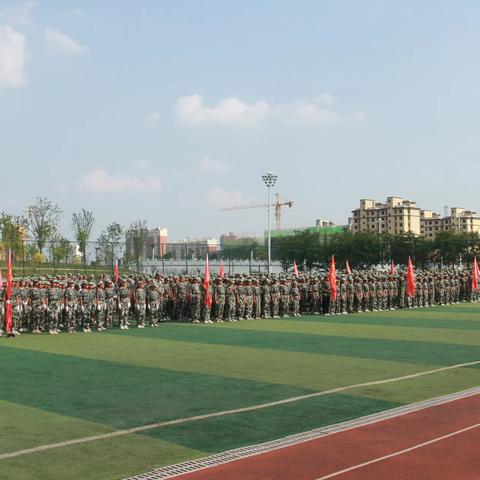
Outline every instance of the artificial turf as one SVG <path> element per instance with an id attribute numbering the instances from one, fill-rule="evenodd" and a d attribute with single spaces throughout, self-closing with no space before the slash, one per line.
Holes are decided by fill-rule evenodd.
<path id="1" fill-rule="evenodd" d="M 440 308 L 324 317 L 311 316 L 294 319 L 248 321 L 217 325 L 163 324 L 159 328 L 86 334 L 50 336 L 22 335 L 15 339 L 0 339 L 0 454 L 71 439 L 86 437 L 131 427 L 260 404 L 338 387 L 396 377 L 480 359 L 480 305 L 464 304 Z M 272 439 L 475 386 L 480 385 L 480 368 L 463 367 L 411 379 L 363 387 L 252 411 L 157 428 L 139 433 L 58 448 L 0 460 L 0 479 L 109 479 L 122 478 L 160 466 Z"/>

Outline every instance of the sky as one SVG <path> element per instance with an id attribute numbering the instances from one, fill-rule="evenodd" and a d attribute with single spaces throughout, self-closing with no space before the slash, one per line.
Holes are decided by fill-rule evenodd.
<path id="1" fill-rule="evenodd" d="M 96 220 L 93 234 L 95 238 L 106 225 L 116 220 L 125 226 L 142 218 L 152 227 L 167 227 L 172 240 L 218 236 L 228 232 L 261 236 L 268 220 L 265 208 L 225 211 L 220 208 L 266 203 L 268 193 L 260 177 L 268 170 L 279 176 L 274 191 L 295 204 L 283 213 L 282 228 L 312 226 L 319 217 L 344 224 L 361 197 L 383 201 L 389 195 L 415 200 L 420 207 L 443 213 L 444 205 L 480 210 L 478 191 L 480 168 L 479 114 L 480 110 L 480 5 L 479 1 L 289 0 L 173 0 L 127 1 L 37 0 L 0 2 L 0 210 L 18 214 L 38 196 L 46 197 L 63 207 L 62 233 L 71 239 L 70 218 L 83 207 L 94 212 Z"/>

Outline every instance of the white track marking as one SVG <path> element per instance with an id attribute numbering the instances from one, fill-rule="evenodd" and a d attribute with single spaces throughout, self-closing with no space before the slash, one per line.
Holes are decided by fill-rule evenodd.
<path id="1" fill-rule="evenodd" d="M 395 457 L 438 442 L 474 429 L 480 427 L 480 423 L 478 423 L 450 433 L 410 447 L 381 457 L 376 458 L 371 460 L 345 469 L 318 478 L 315 480 L 324 480 L 332 478 L 364 467 L 373 464 Z"/>
<path id="2" fill-rule="evenodd" d="M 157 468 L 146 473 L 136 475 L 125 480 L 164 480 L 171 479 L 184 474 L 206 469 L 269 452 L 314 440 L 331 435 L 395 418 L 400 416 L 449 403 L 472 396 L 480 395 L 480 386 L 466 390 L 398 407 L 339 423 L 292 435 L 271 441 L 230 450 L 199 459 Z"/>
<path id="3" fill-rule="evenodd" d="M 337 393 L 360 388 L 396 382 L 424 376 L 441 372 L 480 364 L 480 360 L 470 362 L 462 363 L 402 376 L 344 386 L 318 392 L 288 398 L 281 400 L 260 404 L 201 415 L 177 419 L 133 427 L 128 429 L 117 430 L 112 432 L 74 439 L 61 442 L 53 443 L 7 453 L 0 454 L 0 460 L 12 458 L 24 455 L 67 446 L 92 442 L 137 433 L 168 426 L 176 425 L 235 414 L 244 413 L 318 397 L 330 394 Z"/>

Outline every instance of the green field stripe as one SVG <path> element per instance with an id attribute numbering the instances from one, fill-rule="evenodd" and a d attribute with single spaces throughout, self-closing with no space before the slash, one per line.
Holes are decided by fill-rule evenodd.
<path id="1" fill-rule="evenodd" d="M 5 480 L 70 480 L 74 479 L 89 480 L 118 480 L 162 466 L 205 456 L 205 452 L 197 451 L 147 436 L 141 435 L 129 435 L 124 437 L 120 437 L 79 445 L 69 446 L 0 461 L 0 479 Z"/>
<path id="2" fill-rule="evenodd" d="M 11 374 L 3 380 L 0 397 L 10 402 L 29 406 L 67 416 L 99 423 L 120 429 L 174 419 L 216 412 L 220 409 L 229 409 L 287 398 L 312 392 L 311 389 L 217 376 L 187 372 L 178 372 L 158 368 L 144 367 L 97 360 L 88 360 L 74 357 L 7 348 L 0 349 L 0 364 Z"/>
<path id="3" fill-rule="evenodd" d="M 445 343 L 440 345 L 437 343 L 416 341 L 412 333 L 412 340 L 377 339 L 332 335 L 314 335 L 301 333 L 280 331 L 257 331 L 247 330 L 241 327 L 225 328 L 221 326 L 199 325 L 168 324 L 159 329 L 133 329 L 126 332 L 116 330 L 108 335 L 113 336 L 144 337 L 175 341 L 210 344 L 215 345 L 241 346 L 246 345 L 252 348 L 263 349 L 270 349 L 287 352 L 316 353 L 326 355 L 353 357 L 416 363 L 445 365 L 473 361 L 480 359 L 480 352 L 477 346 Z"/>
<path id="4" fill-rule="evenodd" d="M 388 315 L 366 314 L 323 316 L 303 316 L 297 320 L 305 323 L 312 324 L 326 322 L 337 325 L 347 324 L 366 325 L 376 325 L 392 327 L 432 329 L 444 329 L 476 331 L 480 330 L 480 310 L 479 313 L 479 318 L 475 320 L 459 319 L 456 314 L 451 313 L 440 318 L 438 317 L 428 316 L 428 312 L 425 312 L 425 316 L 421 318 L 409 318 L 405 316 L 401 316 L 396 311 Z M 293 320 L 289 318 L 276 319 L 276 322 L 283 323 Z"/>
<path id="5" fill-rule="evenodd" d="M 231 415 L 227 417 L 215 418 L 199 422 L 158 429 L 144 433 L 146 435 L 161 439 L 190 448 L 197 449 L 214 453 L 271 440 L 339 422 L 345 421 L 365 415 L 396 407 L 401 404 L 372 398 L 339 394 L 332 394 L 327 396 L 308 399 L 293 404 L 276 406 L 265 410 Z"/>
<path id="6" fill-rule="evenodd" d="M 54 413 L 35 408 L 0 400 L 0 454 L 34 447 L 42 444 L 59 442 L 74 438 L 79 438 L 87 436 L 110 432 L 112 429 L 97 423 L 81 420 L 67 416 Z M 8 387 L 3 380 L 2 385 L 2 392 Z M 35 391 L 29 391 L 28 395 L 36 395 Z"/>
<path id="7" fill-rule="evenodd" d="M 351 391 L 351 395 L 362 395 L 389 401 L 403 403 L 411 403 L 424 400 L 435 397 L 460 391 L 470 388 L 480 386 L 480 366 L 471 366 L 437 373 L 433 375 L 410 379 L 404 381 L 359 388 Z"/>
<path id="8" fill-rule="evenodd" d="M 312 335 L 337 336 L 357 338 L 386 339 L 408 341 L 412 339 L 418 341 L 480 346 L 480 335 L 471 331 L 448 329 L 432 329 L 411 327 L 407 328 L 381 324 L 369 325 L 354 323 L 331 322 L 328 317 L 322 317 L 316 322 L 303 321 L 299 319 L 284 320 L 280 323 L 276 320 L 260 320 L 252 322 L 243 322 L 226 325 L 214 326 L 212 328 L 228 328 L 234 330 L 245 330 L 263 332 L 274 332 L 297 333 Z"/>
<path id="9" fill-rule="evenodd" d="M 156 338 L 99 334 L 101 335 L 49 336 L 36 337 L 24 335 L 8 343 L 9 347 L 14 350 L 29 350 L 90 359 L 167 369 L 177 371 L 201 373 L 239 379 L 247 379 L 261 382 L 297 386 L 320 390 L 367 381 L 383 379 L 438 368 L 437 364 L 430 365 L 398 362 L 394 361 L 273 350 L 163 340 Z M 451 365 L 459 363 L 452 358 Z"/>

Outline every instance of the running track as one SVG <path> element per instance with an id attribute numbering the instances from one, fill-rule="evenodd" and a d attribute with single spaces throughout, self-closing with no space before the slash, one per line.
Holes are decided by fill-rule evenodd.
<path id="1" fill-rule="evenodd" d="M 318 480 L 330 478 L 337 480 L 420 480 L 480 480 L 480 398 L 479 394 L 368 425 L 344 431 L 313 440 L 184 475 L 176 476 L 174 480 Z"/>

